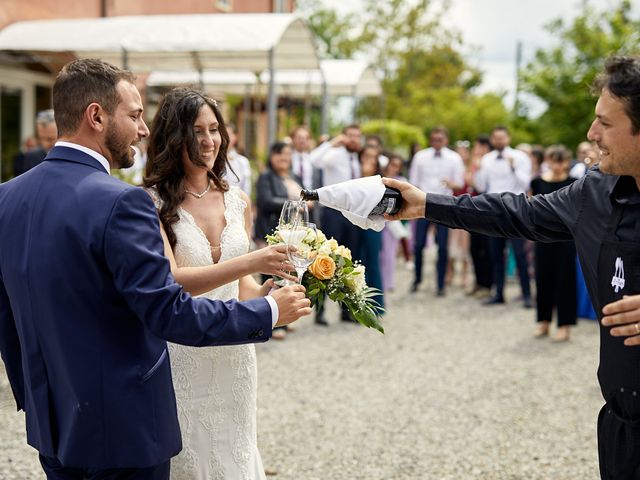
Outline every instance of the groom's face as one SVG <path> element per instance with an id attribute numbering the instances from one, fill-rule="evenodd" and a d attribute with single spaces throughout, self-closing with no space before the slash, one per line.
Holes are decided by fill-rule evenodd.
<path id="1" fill-rule="evenodd" d="M 113 114 L 109 117 L 109 121 L 105 133 L 105 148 L 110 157 L 111 168 L 127 168 L 133 165 L 135 152 L 133 147 L 150 134 L 142 116 L 143 111 L 141 97 L 135 85 L 123 80 L 118 84 L 117 89 L 120 97 L 120 101 Z"/>

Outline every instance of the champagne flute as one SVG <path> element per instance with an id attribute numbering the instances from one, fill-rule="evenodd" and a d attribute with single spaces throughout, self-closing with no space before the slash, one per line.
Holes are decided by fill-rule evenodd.
<path id="1" fill-rule="evenodd" d="M 294 225 L 301 222 L 309 222 L 309 211 L 306 202 L 295 200 L 286 200 L 282 208 L 277 229 L 280 231 L 290 228 Z"/>
<path id="2" fill-rule="evenodd" d="M 316 253 L 308 243 L 314 244 L 317 237 L 317 229 L 315 223 L 303 222 L 299 222 L 290 229 L 285 236 L 285 242 L 287 246 L 287 255 L 289 260 L 296 270 L 298 278 L 298 283 L 301 284 L 305 272 L 315 259 Z"/>
<path id="3" fill-rule="evenodd" d="M 286 239 L 287 239 L 290 231 L 294 226 L 302 222 L 306 223 L 309 219 L 309 215 L 308 208 L 306 203 L 298 200 L 286 200 L 281 211 L 277 228 L 276 228 L 283 240 L 287 243 Z M 294 282 L 278 277 L 274 277 L 274 283 L 278 286 L 286 286 Z"/>

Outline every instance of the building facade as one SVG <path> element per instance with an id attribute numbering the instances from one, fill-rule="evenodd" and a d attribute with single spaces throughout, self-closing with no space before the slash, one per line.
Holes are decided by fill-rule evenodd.
<path id="1" fill-rule="evenodd" d="M 144 0 L 84 0 L 80 2 L 76 0 L 1 0 L 0 5 L 0 30 L 14 22 L 29 20 L 40 20 L 70 18 L 92 18 L 131 15 L 255 13 L 292 13 L 295 9 L 295 0 L 180 0 L 155 0 L 151 2 Z M 13 157 L 19 153 L 21 146 L 26 139 L 33 136 L 35 131 L 35 117 L 37 112 L 51 107 L 51 88 L 57 71 L 50 71 L 30 58 L 22 58 L 0 53 L 0 182 L 10 179 L 13 175 Z"/>

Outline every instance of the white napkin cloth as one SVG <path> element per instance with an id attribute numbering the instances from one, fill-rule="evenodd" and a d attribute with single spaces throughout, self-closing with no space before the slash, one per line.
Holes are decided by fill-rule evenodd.
<path id="1" fill-rule="evenodd" d="M 379 232 L 384 228 L 385 222 L 384 217 L 380 216 L 371 217 L 367 216 L 382 199 L 386 188 L 380 175 L 376 175 L 352 180 L 322 187 L 317 190 L 319 201 L 324 206 L 338 210 L 352 223 L 363 229 L 372 229 Z"/>

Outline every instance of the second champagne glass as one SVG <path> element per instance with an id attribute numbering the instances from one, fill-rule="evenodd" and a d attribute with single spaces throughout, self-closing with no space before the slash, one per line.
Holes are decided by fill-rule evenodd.
<path id="1" fill-rule="evenodd" d="M 312 246 L 315 242 L 317 237 L 317 229 L 315 223 L 301 222 L 293 226 L 284 237 L 287 247 L 293 247 L 287 249 L 287 255 L 289 260 L 296 270 L 298 277 L 298 283 L 301 284 L 305 272 L 315 259 L 316 253 Z"/>

